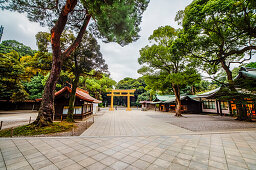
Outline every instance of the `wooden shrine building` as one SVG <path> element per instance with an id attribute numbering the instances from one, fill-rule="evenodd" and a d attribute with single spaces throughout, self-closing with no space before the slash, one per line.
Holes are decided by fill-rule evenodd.
<path id="1" fill-rule="evenodd" d="M 76 98 L 74 108 L 74 119 L 77 119 L 82 120 L 87 117 L 93 113 L 93 103 L 100 103 L 103 101 L 100 101 L 90 96 L 88 92 L 82 89 L 78 88 L 76 90 L 76 95 L 75 93 Z M 55 111 L 54 120 L 56 120 L 65 119 L 67 116 L 69 105 L 69 100 L 72 90 L 70 87 L 66 86 L 63 88 L 55 93 L 55 98 L 54 102 L 55 106 Z M 41 101 L 43 99 L 38 99 L 38 101 Z"/>

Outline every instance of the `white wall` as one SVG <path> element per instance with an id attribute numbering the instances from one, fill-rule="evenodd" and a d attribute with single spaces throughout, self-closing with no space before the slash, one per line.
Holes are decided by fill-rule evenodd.
<path id="1" fill-rule="evenodd" d="M 93 103 L 93 114 L 97 113 L 98 111 L 98 103 Z"/>

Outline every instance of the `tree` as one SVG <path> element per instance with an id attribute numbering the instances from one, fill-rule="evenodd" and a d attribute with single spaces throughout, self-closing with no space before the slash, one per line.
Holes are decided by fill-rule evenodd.
<path id="1" fill-rule="evenodd" d="M 73 117 L 75 98 L 76 89 L 78 86 L 79 80 L 79 76 L 84 75 L 88 76 L 89 72 L 93 71 L 94 69 L 94 74 L 90 76 L 96 76 L 96 78 L 100 71 L 101 72 L 106 72 L 108 68 L 109 67 L 105 64 L 105 60 L 104 60 L 100 51 L 100 47 L 97 43 L 97 41 L 91 34 L 87 33 L 85 33 L 82 40 L 79 45 L 71 55 L 72 55 L 64 65 L 64 70 L 66 69 L 72 73 L 73 73 L 74 77 L 72 81 L 72 91 L 70 96 L 68 113 L 67 116 L 67 121 L 70 122 L 74 122 Z M 74 37 L 72 34 L 68 36 L 70 37 Z"/>
<path id="2" fill-rule="evenodd" d="M 28 96 L 28 95 L 23 86 L 21 81 L 23 80 L 24 76 L 24 67 L 20 64 L 19 59 L 19 55 L 17 52 L 13 51 L 12 52 L 5 54 L 0 53 L 0 88 L 1 86 L 0 93 L 1 99 L 7 100 L 22 101 Z"/>
<path id="3" fill-rule="evenodd" d="M 54 110 L 54 93 L 57 81 L 59 77 L 64 60 L 69 57 L 81 41 L 91 17 L 93 17 L 94 21 L 90 29 L 95 32 L 94 33 L 108 42 L 116 42 L 122 45 L 125 45 L 138 39 L 139 25 L 141 21 L 141 16 L 147 6 L 148 2 L 147 0 L 126 0 L 122 1 L 116 0 L 105 1 L 83 0 L 79 1 L 75 0 L 57 1 L 43 1 L 11 0 L 0 4 L 0 8 L 15 11 L 22 13 L 27 12 L 28 19 L 35 22 L 38 22 L 42 25 L 47 25 L 52 28 L 51 31 L 51 40 L 53 59 L 52 67 L 49 78 L 45 86 L 42 100 L 37 119 L 34 123 L 38 126 L 45 126 L 52 122 L 52 117 Z M 65 48 L 65 50 L 61 50 L 60 39 L 65 27 L 73 30 L 77 32 L 77 36 L 74 41 Z"/>
<path id="4" fill-rule="evenodd" d="M 102 74 L 100 78 L 90 76 L 86 76 L 80 77 L 79 83 L 81 88 L 82 88 L 88 91 L 90 95 L 91 95 L 95 98 L 99 100 L 103 100 L 103 103 L 106 103 L 107 101 L 107 89 L 112 89 L 116 82 L 109 77 L 110 76 L 106 74 Z M 92 71 L 88 74 L 94 75 L 94 71 Z"/>
<path id="5" fill-rule="evenodd" d="M 256 68 L 256 62 L 251 62 L 247 64 L 246 67 L 255 68 Z"/>
<path id="6" fill-rule="evenodd" d="M 250 56 L 249 60 L 252 55 L 252 50 L 256 49 L 255 43 L 256 37 L 255 37 L 242 29 L 237 29 L 232 23 L 239 23 L 245 25 L 249 22 L 249 27 L 253 26 L 255 29 L 255 17 L 253 12 L 255 9 L 255 2 L 250 1 L 218 0 L 219 1 L 207 0 L 195 0 L 188 6 L 187 6 L 184 12 L 179 12 L 176 18 L 181 18 L 184 29 L 184 33 L 183 38 L 187 45 L 187 49 L 190 53 L 192 57 L 199 58 L 203 63 L 203 68 L 210 74 L 215 74 L 221 67 L 226 73 L 228 83 L 227 85 L 230 90 L 230 96 L 237 95 L 237 100 L 241 99 L 235 88 L 232 73 L 230 66 L 231 63 L 241 63 L 248 59 L 242 59 L 247 52 Z M 242 120 L 246 119 L 246 113 L 243 112 L 242 109 L 238 109 L 239 115 L 239 119 Z M 243 24 L 241 22 L 240 14 L 246 16 Z M 242 6 L 246 7 L 247 12 L 243 13 Z M 240 13 L 236 13 L 238 9 L 242 10 Z M 237 108 L 241 108 L 240 104 Z"/>
<path id="7" fill-rule="evenodd" d="M 29 99 L 38 99 L 42 97 L 43 90 L 43 86 L 42 81 L 44 78 L 44 76 L 39 74 L 40 75 L 35 76 L 31 78 L 31 81 L 24 83 L 25 90 L 27 91 L 29 95 Z"/>
<path id="8" fill-rule="evenodd" d="M 139 95 L 147 91 L 145 90 L 146 84 L 143 78 L 134 79 L 129 77 L 127 77 L 119 81 L 116 85 L 116 89 L 136 89 L 136 91 L 134 93 L 134 98 L 136 102 L 137 103 L 131 103 L 131 105 L 136 105 L 134 104 L 138 105 L 138 104 L 137 100 Z M 121 98 L 116 98 L 118 101 L 118 103 L 123 103 L 123 98 L 119 99 Z"/>
<path id="9" fill-rule="evenodd" d="M 15 40 L 4 40 L 6 41 L 2 41 L 2 43 L 0 45 L 0 53 L 7 54 L 5 53 L 10 53 L 11 51 L 15 51 L 19 53 L 20 57 L 23 56 L 28 55 L 32 56 L 35 52 L 35 50 L 32 50 L 30 47 L 26 46 L 23 44 Z"/>
<path id="10" fill-rule="evenodd" d="M 183 86 L 193 84 L 200 81 L 200 76 L 195 69 L 195 65 L 191 62 L 190 63 L 184 52 L 180 49 L 184 48 L 178 44 L 177 39 L 179 31 L 169 26 L 160 27 L 154 31 L 148 40 L 156 42 L 153 45 L 144 47 L 140 51 L 140 57 L 138 60 L 140 65 L 145 64 L 142 68 L 137 71 L 144 75 L 145 80 L 147 84 L 151 85 L 153 89 L 165 89 L 167 88 L 172 90 L 176 97 L 176 116 L 181 116 L 181 106 L 180 91 Z"/>

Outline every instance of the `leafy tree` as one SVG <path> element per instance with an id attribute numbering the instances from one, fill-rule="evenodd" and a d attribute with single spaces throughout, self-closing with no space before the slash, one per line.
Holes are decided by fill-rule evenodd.
<path id="1" fill-rule="evenodd" d="M 79 77 L 82 75 L 88 75 L 93 69 L 95 73 L 91 76 L 96 76 L 101 72 L 106 72 L 108 68 L 109 67 L 105 64 L 105 60 L 102 57 L 102 55 L 100 51 L 100 47 L 97 43 L 97 41 L 91 34 L 85 33 L 82 40 L 79 45 L 71 55 L 72 55 L 69 59 L 64 65 L 64 69 L 66 69 L 72 73 L 73 73 L 74 77 L 72 81 L 72 92 L 70 96 L 68 113 L 67 116 L 67 121 L 69 122 L 73 122 L 73 116 L 75 99 L 75 95 L 76 89 L 78 86 L 79 81 Z M 72 34 L 68 36 L 72 38 Z"/>
<path id="2" fill-rule="evenodd" d="M 31 81 L 24 83 L 25 90 L 27 91 L 29 95 L 29 99 L 37 99 L 42 97 L 43 89 L 44 85 L 43 87 L 42 81 L 44 78 L 44 76 L 39 74 L 40 75 L 35 76 L 31 78 Z"/>
<path id="3" fill-rule="evenodd" d="M 255 43 L 256 37 L 255 37 L 242 29 L 237 29 L 232 23 L 239 23 L 245 26 L 249 21 L 249 25 L 255 28 L 256 23 L 254 13 L 255 8 L 255 3 L 249 0 L 247 1 L 242 1 L 226 0 L 222 1 L 206 0 L 195 0 L 188 6 L 187 6 L 184 12 L 179 12 L 176 18 L 182 18 L 182 24 L 184 28 L 184 33 L 183 38 L 192 57 L 199 58 L 203 63 L 204 69 L 210 74 L 215 74 L 221 67 L 226 73 L 231 96 L 237 95 L 239 100 L 240 98 L 235 88 L 232 73 L 230 66 L 231 63 L 241 63 L 247 59 L 241 60 L 247 52 L 252 57 L 252 50 L 256 49 Z M 240 109 L 238 109 L 240 120 L 246 119 L 246 114 Z M 241 15 L 245 16 L 243 24 L 241 22 Z M 243 11 L 243 7 L 246 7 L 245 11 Z M 242 10 L 240 13 L 236 10 Z M 240 108 L 241 105 L 237 107 Z"/>
<path id="4" fill-rule="evenodd" d="M 27 96 L 28 95 L 23 86 L 21 82 L 23 80 L 24 74 L 24 67 L 20 64 L 19 59 L 19 55 L 17 52 L 13 51 L 12 52 L 5 54 L 0 53 L 0 87 L 1 85 L 0 93 L 1 99 L 19 101 L 24 101 Z"/>
<path id="5" fill-rule="evenodd" d="M 22 56 L 29 55 L 33 55 L 35 52 L 35 50 L 32 50 L 30 47 L 26 46 L 23 44 L 15 40 L 4 40 L 6 41 L 2 41 L 2 43 L 0 45 L 0 53 L 7 54 L 5 53 L 10 53 L 11 51 L 15 51 L 19 53 L 20 57 Z"/>
<path id="6" fill-rule="evenodd" d="M 127 77 L 119 81 L 116 85 L 116 89 L 136 89 L 136 92 L 135 90 L 134 95 L 135 101 L 137 101 L 139 95 L 147 91 L 145 90 L 146 84 L 143 78 L 134 79 L 129 77 Z M 118 103 L 123 103 L 123 102 L 122 98 L 117 98 Z M 134 104 L 138 105 L 138 102 L 134 103 L 131 103 L 131 105 L 136 105 Z"/>
<path id="7" fill-rule="evenodd" d="M 256 62 L 250 62 L 250 63 L 246 65 L 246 67 L 255 68 L 256 68 Z"/>
<path id="8" fill-rule="evenodd" d="M 44 93 L 39 111 L 38 117 L 34 123 L 38 126 L 45 126 L 52 122 L 52 117 L 54 110 L 54 93 L 57 81 L 60 75 L 62 65 L 64 60 L 70 56 L 70 55 L 80 43 L 92 16 L 95 19 L 90 29 L 98 36 L 108 42 L 116 42 L 122 45 L 125 45 L 138 39 L 139 25 L 141 21 L 142 15 L 147 6 L 148 2 L 147 0 L 126 0 L 122 1 L 116 0 L 105 1 L 83 0 L 79 1 L 75 0 L 57 1 L 47 1 L 43 2 L 39 1 L 15 0 L 11 0 L 0 4 L 0 8 L 15 11 L 22 13 L 27 12 L 28 19 L 35 22 L 38 22 L 42 25 L 47 25 L 52 28 L 51 31 L 51 40 L 53 59 L 52 67 L 49 78 L 45 86 Z M 61 50 L 60 39 L 65 27 L 73 30 L 77 32 L 77 36 L 74 41 L 65 48 L 65 50 Z"/>
<path id="9" fill-rule="evenodd" d="M 106 74 L 102 74 L 100 78 L 98 77 L 86 76 L 80 77 L 79 83 L 80 87 L 88 91 L 90 95 L 91 95 L 97 99 L 99 100 L 103 100 L 103 103 L 106 103 L 107 101 L 107 89 L 112 89 L 116 82 L 109 77 L 110 76 Z M 90 73 L 89 74 L 93 75 L 96 73 L 92 73 L 95 71 L 93 71 Z"/>
<path id="10" fill-rule="evenodd" d="M 152 35 L 149 38 L 150 41 L 154 41 L 155 44 L 141 48 L 140 53 L 139 64 L 144 65 L 138 72 L 144 75 L 145 80 L 147 84 L 151 85 L 153 89 L 172 89 L 176 97 L 176 116 L 181 116 L 181 106 L 180 91 L 183 86 L 193 84 L 200 81 L 200 76 L 195 69 L 193 63 L 191 63 L 181 49 L 183 47 L 178 45 L 177 36 L 179 31 L 169 26 L 160 27 L 154 31 Z"/>

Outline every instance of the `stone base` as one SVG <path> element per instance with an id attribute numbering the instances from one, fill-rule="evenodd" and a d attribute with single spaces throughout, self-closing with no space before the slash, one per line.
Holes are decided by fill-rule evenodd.
<path id="1" fill-rule="evenodd" d="M 132 111 L 132 109 L 130 108 L 126 108 L 126 111 Z"/>

